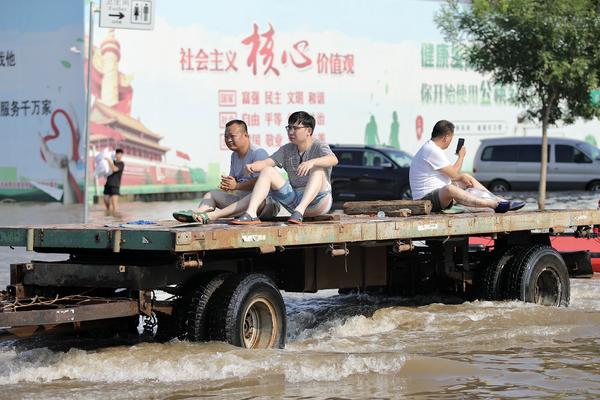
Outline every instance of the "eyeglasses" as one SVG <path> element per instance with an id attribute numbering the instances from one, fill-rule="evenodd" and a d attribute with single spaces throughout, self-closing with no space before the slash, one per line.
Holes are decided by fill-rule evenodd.
<path id="1" fill-rule="evenodd" d="M 308 128 L 305 126 L 296 126 L 289 125 L 285 126 L 286 131 L 288 132 L 295 131 L 293 132 L 299 131 L 297 130 L 304 128 Z"/>

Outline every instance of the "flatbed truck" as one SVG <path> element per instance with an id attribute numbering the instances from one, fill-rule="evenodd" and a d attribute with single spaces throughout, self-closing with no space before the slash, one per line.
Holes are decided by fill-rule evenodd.
<path id="1" fill-rule="evenodd" d="M 117 225 L 86 224 L 0 227 L 0 246 L 22 247 L 34 252 L 69 254 L 65 261 L 32 261 L 10 265 L 10 284 L 0 294 L 0 326 L 11 332 L 44 332 L 67 325 L 96 335 L 136 331 L 140 316 L 145 318 L 146 328 L 160 338 L 178 337 L 193 341 L 218 340 L 246 348 L 276 348 L 285 346 L 286 312 L 281 292 L 314 292 L 324 289 L 339 289 L 340 293 L 363 292 L 408 296 L 434 291 L 448 291 L 469 299 L 501 300 L 514 299 L 550 306 L 568 306 L 570 298 L 569 274 L 590 274 L 589 252 L 560 253 L 551 247 L 551 236 L 571 235 L 597 241 L 600 224 L 600 210 L 573 210 L 521 211 L 502 214 L 487 213 L 437 214 L 392 217 L 388 216 L 331 214 L 300 225 L 290 225 L 281 220 L 250 226 L 232 226 L 222 219 L 205 225 L 160 221 L 150 225 L 121 224 Z M 489 245 L 470 245 L 469 240 L 476 237 L 489 237 Z M 158 299 L 155 295 L 158 291 L 170 297 Z"/>

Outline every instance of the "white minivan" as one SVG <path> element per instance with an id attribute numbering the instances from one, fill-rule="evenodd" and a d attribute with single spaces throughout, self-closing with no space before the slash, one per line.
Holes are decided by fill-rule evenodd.
<path id="1" fill-rule="evenodd" d="M 538 190 L 540 173 L 541 149 L 541 137 L 504 137 L 506 138 L 488 139 L 481 140 L 473 162 L 474 177 L 494 192 L 499 192 L 511 190 Z M 600 191 L 600 150 L 587 142 L 572 139 L 548 137 L 548 161 L 547 190 L 583 190 Z"/>

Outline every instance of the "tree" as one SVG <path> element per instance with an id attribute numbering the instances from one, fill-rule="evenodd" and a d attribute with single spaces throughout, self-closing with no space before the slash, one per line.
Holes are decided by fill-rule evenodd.
<path id="1" fill-rule="evenodd" d="M 491 74 L 492 80 L 499 85 L 515 85 L 517 94 L 513 102 L 526 108 L 528 119 L 540 121 L 542 126 L 541 167 L 538 204 L 540 209 L 544 209 L 545 201 L 547 166 L 547 129 L 558 122 L 573 123 L 576 118 L 589 119 L 600 114 L 591 104 L 590 91 L 598 87 L 600 76 L 600 0 L 473 0 L 471 5 L 460 4 L 455 0 L 450 0 L 436 16 L 436 23 L 450 42 L 465 44 L 465 57 L 478 72 Z"/>

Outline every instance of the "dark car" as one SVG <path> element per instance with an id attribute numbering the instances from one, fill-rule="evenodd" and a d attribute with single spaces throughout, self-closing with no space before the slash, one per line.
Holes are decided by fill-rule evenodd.
<path id="1" fill-rule="evenodd" d="M 409 184 L 409 170 L 412 159 L 410 155 L 405 152 L 389 147 L 352 145 L 329 145 L 340 162 L 332 169 L 332 192 L 334 201 L 353 201 L 407 199 L 411 199 L 411 192 Z"/>

